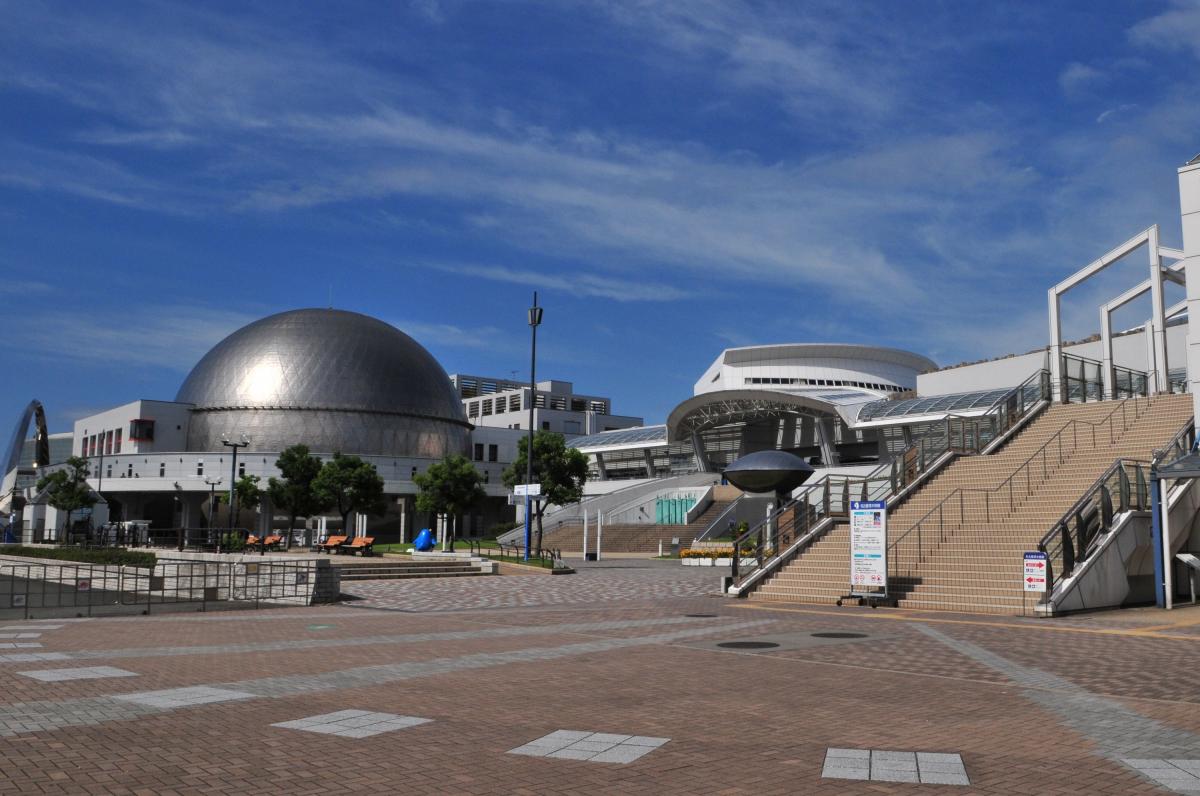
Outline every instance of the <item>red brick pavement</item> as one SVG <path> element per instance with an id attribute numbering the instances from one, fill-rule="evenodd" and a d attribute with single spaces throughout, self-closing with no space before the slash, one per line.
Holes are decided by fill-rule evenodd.
<path id="1" fill-rule="evenodd" d="M 680 629 L 684 624 L 582 631 L 550 627 L 602 621 L 680 618 L 685 613 L 720 613 L 720 619 L 695 619 L 696 626 L 769 619 L 761 628 L 718 634 L 715 638 L 852 630 L 869 634 L 866 640 L 751 654 L 719 651 L 689 639 L 300 695 L 211 704 L 120 721 L 0 738 L 0 793 L 178 794 L 435 793 L 953 793 L 1159 793 L 1157 787 L 1098 754 L 1089 740 L 1064 727 L 999 675 L 880 611 L 769 612 L 709 598 L 532 609 L 420 614 L 339 608 L 94 620 L 43 633 L 44 652 L 328 639 L 521 627 L 553 629 L 543 634 L 311 649 L 3 664 L 0 668 L 0 702 L 74 699 L 185 685 L 224 683 L 276 674 L 336 672 L 356 667 L 645 636 Z M 924 618 L 942 631 L 1023 664 L 1044 669 L 1099 693 L 1118 694 L 1130 708 L 1172 726 L 1200 732 L 1188 663 L 1200 649 L 1194 641 L 1122 634 L 1129 624 L 990 621 L 944 615 Z M 970 789 L 820 779 L 824 751 L 829 746 L 961 752 L 973 785 Z M 509 750 L 559 728 L 669 737 L 670 743 L 627 766 L 507 755 Z M 428 717 L 433 723 L 363 739 L 346 739 L 276 728 L 270 724 L 350 708 Z M 15 675 L 20 670 L 108 665 L 139 672 L 138 678 L 43 683 Z"/>

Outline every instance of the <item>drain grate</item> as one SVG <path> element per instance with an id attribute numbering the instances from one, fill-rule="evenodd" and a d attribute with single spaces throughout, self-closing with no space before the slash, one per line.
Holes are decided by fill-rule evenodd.
<path id="1" fill-rule="evenodd" d="M 841 639 L 860 638 L 864 638 L 868 637 L 866 633 L 846 632 L 815 632 L 810 634 L 812 637 L 819 638 Z"/>
<path id="2" fill-rule="evenodd" d="M 777 643 L 757 641 L 733 641 L 729 642 L 722 642 L 717 644 L 718 647 L 732 649 L 763 649 L 776 648 L 781 645 Z"/>

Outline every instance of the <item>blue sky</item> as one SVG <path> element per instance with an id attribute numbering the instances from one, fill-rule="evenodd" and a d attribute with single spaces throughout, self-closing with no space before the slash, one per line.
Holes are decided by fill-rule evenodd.
<path id="1" fill-rule="evenodd" d="M 614 398 L 615 410 L 659 422 L 724 346 L 808 340 L 870 342 L 909 348 L 947 364 L 1045 345 L 1045 288 L 1152 223 L 1161 223 L 1164 244 L 1180 245 L 1176 168 L 1200 149 L 1200 5 L 1194 2 L 624 2 L 612 1 L 343 3 L 42 3 L 0 2 L 0 292 L 7 310 L 0 351 L 6 381 L 0 426 L 38 396 L 58 430 L 81 414 L 138 397 L 171 399 L 190 366 L 215 342 L 247 321 L 284 309 L 332 304 L 388 319 L 426 345 L 449 371 L 528 376 L 526 308 L 536 287 L 547 310 L 539 336 L 539 373 Z M 1066 308 L 1067 332 L 1088 335 L 1097 326 L 1085 292 Z M 1120 289 L 1143 276 L 1144 258 L 1109 276 Z M 1144 320 L 1149 308 L 1133 306 L 1127 323 Z"/>

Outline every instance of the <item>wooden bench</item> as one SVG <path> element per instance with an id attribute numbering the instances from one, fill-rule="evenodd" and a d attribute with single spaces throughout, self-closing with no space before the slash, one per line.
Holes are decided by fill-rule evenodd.
<path id="1" fill-rule="evenodd" d="M 343 534 L 338 536 L 331 536 L 327 538 L 326 542 L 314 544 L 314 551 L 319 553 L 323 551 L 331 554 L 341 546 L 349 538 Z"/>
<path id="2" fill-rule="evenodd" d="M 349 544 L 341 544 L 338 548 L 339 552 L 344 552 L 350 554 L 358 553 L 364 557 L 368 556 L 373 554 L 373 549 L 374 537 L 354 537 Z"/>

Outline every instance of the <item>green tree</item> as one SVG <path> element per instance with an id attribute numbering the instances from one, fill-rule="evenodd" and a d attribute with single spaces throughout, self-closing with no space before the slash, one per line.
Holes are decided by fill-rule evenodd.
<path id="1" fill-rule="evenodd" d="M 66 460 L 65 466 L 39 479 L 37 483 L 37 490 L 47 492 L 47 502 L 54 508 L 67 513 L 64 531 L 70 529 L 72 515 L 75 511 L 93 506 L 97 501 L 97 497 L 88 485 L 89 467 L 87 460 L 81 457 L 73 456 Z"/>
<path id="2" fill-rule="evenodd" d="M 237 513 L 245 506 L 257 507 L 261 499 L 263 491 L 259 485 L 261 478 L 255 475 L 242 475 L 235 483 L 235 497 L 237 502 L 234 516 L 230 521 L 235 528 L 237 524 Z"/>
<path id="3" fill-rule="evenodd" d="M 482 476 L 466 456 L 453 454 L 430 466 L 425 473 L 418 474 L 414 479 L 419 489 L 415 502 L 418 511 L 455 517 L 473 507 L 487 496 L 482 486 Z M 449 534 L 449 548 L 453 552 L 456 533 Z"/>
<path id="4" fill-rule="evenodd" d="M 308 518 L 326 508 L 317 495 L 313 484 L 322 467 L 321 460 L 311 455 L 307 445 L 299 444 L 285 449 L 275 463 L 281 474 L 281 479 L 269 478 L 267 491 L 272 503 L 288 512 L 289 522 L 285 540 L 285 549 L 291 549 L 292 531 L 298 517 Z"/>
<path id="5" fill-rule="evenodd" d="M 533 440 L 533 482 L 541 485 L 542 500 L 534 502 L 534 513 L 537 523 L 537 536 L 536 547 L 541 549 L 543 537 L 542 517 L 547 504 L 564 505 L 580 501 L 587 476 L 587 457 L 577 449 L 566 447 L 563 436 L 550 431 L 540 430 L 535 433 Z M 525 483 L 527 466 L 528 437 L 522 437 L 519 443 L 517 459 L 502 473 L 503 484 L 510 489 L 517 484 Z"/>
<path id="6" fill-rule="evenodd" d="M 353 532 L 349 525 L 349 514 L 356 512 L 370 514 L 382 514 L 386 506 L 383 496 L 384 483 L 373 465 L 356 456 L 335 453 L 332 459 L 325 461 L 313 482 L 314 492 L 323 505 L 334 508 L 342 517 L 342 532 L 348 535 Z"/>

